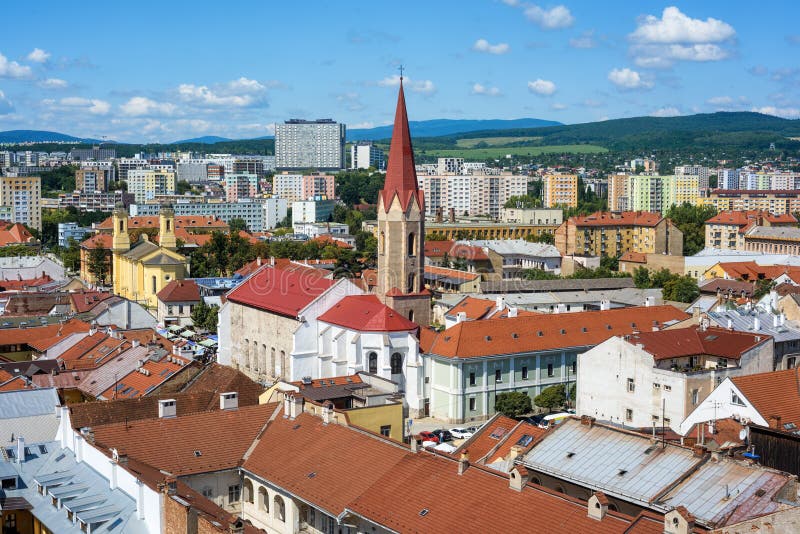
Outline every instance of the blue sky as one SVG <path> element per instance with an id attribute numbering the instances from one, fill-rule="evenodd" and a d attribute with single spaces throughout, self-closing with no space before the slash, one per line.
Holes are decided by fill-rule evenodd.
<path id="1" fill-rule="evenodd" d="M 755 110 L 790 118 L 800 118 L 800 28 L 796 24 L 800 10 L 798 2 L 705 1 L 680 3 L 596 1 L 537 4 L 518 0 L 369 2 L 161 2 L 17 2 L 4 6 L 4 25 L 0 48 L 0 129 L 39 129 L 126 141 L 169 141 L 203 135 L 245 138 L 271 134 L 274 123 L 290 118 L 335 118 L 353 128 L 388 124 L 392 119 L 399 63 L 404 65 L 410 119 L 534 117 L 572 123 L 641 115 L 665 116 L 722 110 Z"/>

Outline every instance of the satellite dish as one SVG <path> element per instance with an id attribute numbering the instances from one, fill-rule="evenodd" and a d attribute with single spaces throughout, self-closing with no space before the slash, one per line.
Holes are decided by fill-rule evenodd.
<path id="1" fill-rule="evenodd" d="M 741 440 L 745 440 L 747 436 L 747 430 L 743 428 L 739 433 L 739 437 Z"/>

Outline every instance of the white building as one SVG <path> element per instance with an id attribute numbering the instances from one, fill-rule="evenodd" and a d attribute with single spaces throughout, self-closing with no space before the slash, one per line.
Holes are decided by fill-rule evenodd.
<path id="1" fill-rule="evenodd" d="M 333 200 L 304 200 L 292 202 L 292 222 L 293 226 L 302 223 L 326 222 L 330 220 L 332 216 L 335 203 Z"/>
<path id="2" fill-rule="evenodd" d="M 465 174 L 423 175 L 418 176 L 420 189 L 425 193 L 425 216 L 435 216 L 440 210 L 447 214 L 452 208 L 456 215 L 478 216 L 487 215 L 498 218 L 501 209 L 509 198 L 527 194 L 528 176 L 505 173 L 500 175 L 469 175 Z"/>
<path id="3" fill-rule="evenodd" d="M 296 234 L 302 234 L 306 235 L 311 239 L 324 235 L 330 235 L 335 237 L 340 236 L 346 236 L 350 238 L 349 233 L 349 228 L 347 224 L 331 222 L 315 222 L 298 222 L 293 224 L 293 229 Z"/>
<path id="4" fill-rule="evenodd" d="M 698 185 L 700 190 L 708 189 L 709 185 L 710 170 L 708 167 L 695 165 L 686 165 L 682 166 L 676 166 L 674 170 L 675 176 L 698 176 Z"/>
<path id="5" fill-rule="evenodd" d="M 282 124 L 275 124 L 275 153 L 277 169 L 302 169 L 339 170 L 345 167 L 345 140 L 346 126 L 329 119 L 322 119 L 311 121 L 292 119 Z"/>
<path id="6" fill-rule="evenodd" d="M 136 202 L 143 202 L 147 200 L 152 200 L 159 195 L 170 195 L 175 193 L 176 183 L 174 172 L 158 170 L 149 168 L 145 169 L 132 169 L 127 172 L 127 177 L 128 191 L 134 195 Z"/>
<path id="7" fill-rule="evenodd" d="M 640 428 L 663 425 L 677 431 L 685 417 L 700 404 L 722 380 L 728 377 L 771 371 L 773 367 L 773 352 L 772 339 L 768 336 L 734 331 L 713 327 L 693 327 L 670 330 L 657 330 L 664 325 L 638 324 L 634 323 L 641 332 L 622 337 L 613 337 L 578 356 L 577 383 L 577 414 L 591 416 L 604 421 Z"/>
<path id="8" fill-rule="evenodd" d="M 277 198 L 264 199 L 260 198 L 247 198 L 232 202 L 203 202 L 180 200 L 172 204 L 176 216 L 194 215 L 199 216 L 211 216 L 228 223 L 234 218 L 243 219 L 251 232 L 260 232 L 274 228 L 286 218 L 288 207 L 287 199 Z M 131 216 L 158 216 L 162 205 L 156 203 L 138 203 L 130 205 L 129 210 Z"/>
<path id="9" fill-rule="evenodd" d="M 384 152 L 373 143 L 366 141 L 351 144 L 351 169 L 364 169 L 373 168 L 379 170 L 383 170 L 385 166 Z"/>

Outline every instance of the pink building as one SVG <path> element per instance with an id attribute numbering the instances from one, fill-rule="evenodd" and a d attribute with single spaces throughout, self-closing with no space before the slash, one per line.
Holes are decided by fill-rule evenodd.
<path id="1" fill-rule="evenodd" d="M 225 183 L 226 197 L 228 202 L 234 202 L 244 198 L 251 198 L 256 196 L 258 192 L 258 176 L 255 174 L 228 174 L 225 178 Z"/>
<path id="2" fill-rule="evenodd" d="M 335 199 L 335 183 L 333 175 L 314 174 L 303 176 L 302 189 L 302 200 L 323 195 L 328 199 Z"/>

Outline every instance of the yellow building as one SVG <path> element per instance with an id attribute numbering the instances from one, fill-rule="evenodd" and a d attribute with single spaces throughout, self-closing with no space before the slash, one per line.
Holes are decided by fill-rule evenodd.
<path id="1" fill-rule="evenodd" d="M 41 200 L 41 179 L 37 176 L 1 176 L 0 181 L 0 206 L 7 207 L 6 211 L 11 223 L 21 223 L 41 231 L 42 227 Z"/>
<path id="2" fill-rule="evenodd" d="M 152 243 L 146 233 L 142 233 L 138 242 L 131 245 L 127 227 L 128 219 L 127 212 L 123 209 L 118 209 L 113 212 L 112 257 L 113 289 L 115 294 L 140 303 L 152 309 L 157 307 L 157 293 L 173 280 L 185 278 L 188 273 L 188 266 L 186 258 L 176 252 L 177 244 L 174 229 L 174 212 L 170 209 L 163 209 L 160 215 L 159 244 Z"/>
<path id="3" fill-rule="evenodd" d="M 127 176 L 128 192 L 134 194 L 136 202 L 143 202 L 154 199 L 158 196 L 175 194 L 176 188 L 176 177 L 174 172 L 164 171 L 152 169 L 136 169 L 129 170 Z"/>
<path id="4" fill-rule="evenodd" d="M 552 174 L 546 174 L 543 178 L 543 202 L 545 207 L 554 207 L 558 206 L 567 207 L 573 207 L 577 206 L 578 196 L 578 176 L 575 174 L 567 174 L 556 173 Z"/>
<path id="5" fill-rule="evenodd" d="M 699 181 L 699 177 L 692 175 L 672 175 L 662 177 L 662 193 L 663 197 L 662 206 L 662 212 L 666 213 L 672 206 L 680 206 L 687 202 L 692 205 L 696 204 L 700 194 Z"/>
<path id="6" fill-rule="evenodd" d="M 645 212 L 624 212 L 620 213 L 598 212 L 587 216 L 569 218 L 557 230 L 555 236 L 555 247 L 564 255 L 618 257 L 627 252 L 632 252 L 644 254 L 653 253 L 672 255 L 682 255 L 683 233 L 669 220 L 657 213 Z"/>

